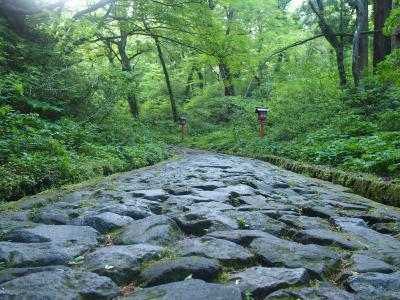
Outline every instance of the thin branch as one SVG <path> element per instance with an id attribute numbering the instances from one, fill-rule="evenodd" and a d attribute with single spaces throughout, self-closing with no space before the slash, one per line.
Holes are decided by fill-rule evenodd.
<path id="1" fill-rule="evenodd" d="M 268 56 L 265 59 L 265 63 L 270 59 L 276 55 L 285 51 L 291 48 L 299 46 L 316 39 L 323 37 L 325 37 L 325 34 L 318 34 L 318 35 L 308 38 L 304 40 L 297 41 L 289 45 L 282 48 L 278 49 L 273 52 Z M 352 33 L 336 33 L 335 36 L 344 37 L 352 37 L 355 35 Z M 363 34 L 374 34 L 382 31 L 364 31 L 359 34 L 365 35 Z"/>
<path id="2" fill-rule="evenodd" d="M 116 1 L 117 0 L 101 0 L 96 3 L 96 4 L 76 13 L 73 17 L 75 20 L 80 18 L 85 15 L 95 11 L 103 7 Z"/>

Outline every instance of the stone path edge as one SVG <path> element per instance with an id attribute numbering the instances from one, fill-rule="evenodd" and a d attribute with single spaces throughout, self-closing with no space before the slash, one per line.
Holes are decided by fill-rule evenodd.
<path id="1" fill-rule="evenodd" d="M 57 187 L 50 189 L 45 190 L 39 193 L 32 195 L 27 195 L 17 200 L 13 201 L 5 201 L 7 207 L 2 210 L 8 210 L 19 209 L 23 207 L 30 206 L 34 207 L 41 206 L 40 203 L 35 202 L 40 201 L 46 200 L 55 196 L 74 191 L 83 188 L 88 188 L 97 184 L 113 180 L 119 178 L 125 174 L 130 174 L 133 172 L 140 172 L 144 170 L 149 170 L 155 167 L 164 165 L 174 161 L 178 160 L 182 157 L 181 153 L 169 149 L 169 157 L 155 164 L 123 172 L 116 173 L 106 176 L 101 176 L 80 182 L 72 184 L 68 184 Z M 0 212 L 2 211 L 0 208 Z"/>
<path id="2" fill-rule="evenodd" d="M 353 174 L 342 171 L 321 166 L 317 166 L 295 161 L 290 159 L 280 157 L 271 155 L 258 155 L 246 153 L 224 153 L 226 154 L 255 159 L 267 162 L 282 168 L 296 173 L 305 174 L 311 177 L 334 183 L 351 189 L 356 194 L 370 199 L 382 204 L 400 207 L 400 185 L 383 182 L 360 177 Z"/>

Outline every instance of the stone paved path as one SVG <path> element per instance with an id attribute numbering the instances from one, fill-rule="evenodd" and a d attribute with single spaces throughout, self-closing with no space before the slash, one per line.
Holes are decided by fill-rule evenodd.
<path id="1" fill-rule="evenodd" d="M 75 191 L 34 197 L 19 204 L 18 210 L 0 213 L 0 299 L 161 299 L 166 300 L 307 299 L 400 299 L 400 211 L 352 194 L 345 188 L 292 173 L 259 161 L 192 150 L 181 150 L 180 157 L 154 167 L 125 173 Z"/>

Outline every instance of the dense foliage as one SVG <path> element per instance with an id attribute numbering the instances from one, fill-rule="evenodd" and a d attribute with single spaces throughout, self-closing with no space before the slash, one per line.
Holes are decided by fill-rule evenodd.
<path id="1" fill-rule="evenodd" d="M 399 8 L 380 8 L 382 16 L 373 11 L 384 2 L 369 0 L 369 7 L 362 6 L 366 1 L 328 0 L 293 1 L 287 0 L 120 0 L 92 2 L 66 1 L 61 7 L 58 1 L 23 0 L 24 6 L 7 1 L 0 2 L 0 200 L 14 199 L 52 187 L 152 164 L 167 157 L 165 143 L 180 143 L 177 115 L 185 115 L 188 119 L 186 145 L 231 153 L 270 154 L 384 177 L 389 180 L 400 180 L 400 55 Z M 257 106 L 269 107 L 266 140 L 261 140 L 258 135 L 258 122 L 254 111 Z"/>
<path id="2" fill-rule="evenodd" d="M 224 97 L 198 100 L 194 108 L 193 103 L 186 106 L 186 112 L 191 122 L 191 134 L 188 144 L 198 147 L 219 151 L 243 154 L 271 154 L 318 164 L 324 164 L 354 172 L 369 173 L 388 178 L 400 179 L 400 133 L 399 86 L 382 86 L 379 75 L 367 78 L 365 82 L 365 89 L 361 91 L 347 90 L 341 91 L 330 84 L 334 74 L 328 70 L 322 73 L 309 70 L 307 78 L 302 78 L 300 74 L 281 74 L 274 82 L 274 91 L 267 101 L 255 98 L 237 98 L 227 101 Z M 253 109 L 258 106 L 268 106 L 270 111 L 267 123 L 267 135 L 265 140 L 259 139 L 259 125 Z M 213 121 L 213 125 L 201 123 L 204 117 L 204 107 L 209 107 L 217 113 L 205 116 Z M 288 66 L 293 73 L 293 66 Z M 296 63 L 297 68 L 303 67 Z"/>

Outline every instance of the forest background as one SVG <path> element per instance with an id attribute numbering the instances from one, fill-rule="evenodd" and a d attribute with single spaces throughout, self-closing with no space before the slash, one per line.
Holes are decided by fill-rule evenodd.
<path id="1" fill-rule="evenodd" d="M 0 201 L 14 200 L 49 188 L 154 164 L 168 157 L 166 144 L 180 144 L 179 116 L 184 115 L 188 120 L 185 146 L 237 154 L 271 154 L 314 164 L 320 164 L 395 183 L 400 182 L 400 8 L 398 0 L 317 0 L 301 1 L 279 0 L 128 0 L 66 1 L 0 0 Z M 256 107 L 268 107 L 267 131 L 265 140 L 259 139 L 257 118 L 254 112 Z"/>

